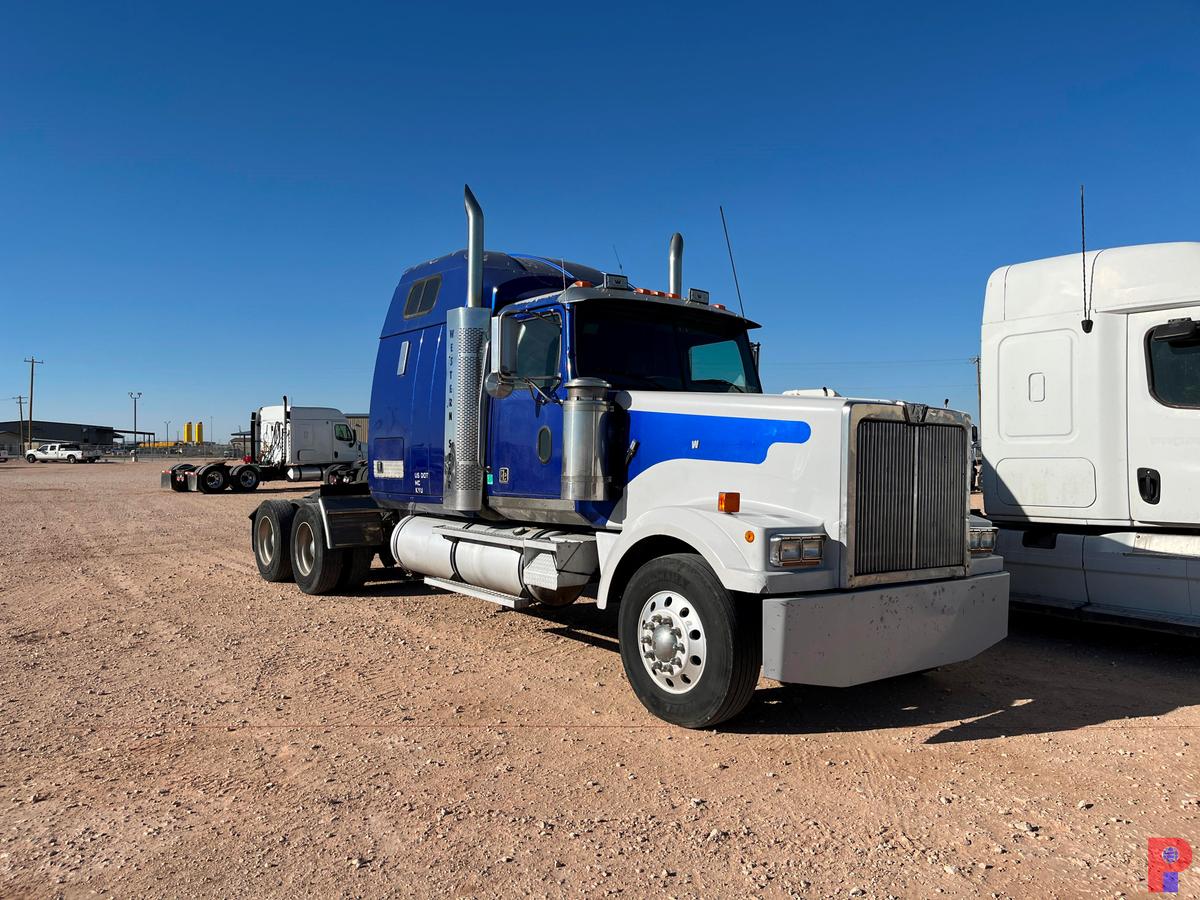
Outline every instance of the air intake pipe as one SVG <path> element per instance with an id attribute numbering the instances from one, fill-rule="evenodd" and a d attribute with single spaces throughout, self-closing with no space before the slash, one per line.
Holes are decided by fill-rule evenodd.
<path id="1" fill-rule="evenodd" d="M 464 186 L 464 204 L 468 219 L 467 284 L 465 305 L 447 311 L 447 356 L 444 443 L 443 507 L 460 512 L 478 512 L 482 509 L 484 469 L 481 450 L 481 391 L 486 367 L 484 356 L 492 311 L 483 307 L 483 266 L 484 246 L 482 209 L 468 186 Z"/>
<path id="2" fill-rule="evenodd" d="M 683 237 L 677 232 L 671 237 L 669 252 L 669 269 L 668 292 L 678 297 L 683 297 L 682 277 Z"/>

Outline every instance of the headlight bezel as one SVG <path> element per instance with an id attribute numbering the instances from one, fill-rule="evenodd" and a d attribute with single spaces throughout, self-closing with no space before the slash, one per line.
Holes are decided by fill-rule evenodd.
<path id="1" fill-rule="evenodd" d="M 986 555 L 995 553 L 998 529 L 992 525 L 985 526 L 971 526 L 969 530 L 968 547 L 971 554 Z"/>
<path id="2" fill-rule="evenodd" d="M 824 560 L 824 544 L 827 536 L 820 534 L 785 534 L 772 535 L 769 542 L 769 558 L 771 565 L 780 568 L 813 568 L 821 565 Z"/>

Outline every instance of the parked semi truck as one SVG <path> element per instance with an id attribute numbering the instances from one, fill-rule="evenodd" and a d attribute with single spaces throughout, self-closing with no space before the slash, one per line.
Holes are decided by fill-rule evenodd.
<path id="1" fill-rule="evenodd" d="M 967 659 L 1005 637 L 1009 579 L 993 550 L 994 528 L 968 511 L 969 419 L 962 413 L 901 402 L 763 394 L 748 332 L 757 324 L 682 286 L 682 237 L 671 238 L 667 291 L 633 287 L 625 277 L 555 258 L 484 251 L 482 211 L 467 189 L 468 249 L 409 268 L 399 282 L 381 330 L 370 408 L 369 485 L 329 486 L 301 501 L 268 500 L 252 516 L 252 542 L 258 568 L 267 581 L 294 579 L 303 592 L 321 593 L 362 583 L 375 552 L 433 586 L 514 608 L 568 605 L 587 589 L 600 607 L 618 606 L 619 647 L 628 681 L 646 708 L 665 720 L 691 727 L 713 726 L 744 708 L 761 673 L 779 681 L 848 686 Z"/>
<path id="2" fill-rule="evenodd" d="M 262 482 L 284 480 L 292 482 L 323 481 L 334 483 L 366 481 L 366 452 L 344 415 L 336 408 L 292 406 L 285 395 L 282 404 L 262 407 L 250 413 L 249 451 L 239 464 L 221 461 L 199 465 L 179 463 L 162 472 L 162 487 L 177 491 L 221 492 L 227 488 L 241 492 L 256 490 Z"/>
<path id="3" fill-rule="evenodd" d="M 1200 243 L 1167 243 L 1109 249 L 1006 266 L 995 271 L 987 282 L 982 329 L 982 434 L 986 514 L 1000 527 L 999 546 L 1012 577 L 1013 598 L 1045 606 L 1178 626 L 1200 626 Z"/>

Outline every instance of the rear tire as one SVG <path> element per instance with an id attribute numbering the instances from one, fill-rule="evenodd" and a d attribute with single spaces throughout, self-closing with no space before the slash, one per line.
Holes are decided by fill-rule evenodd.
<path id="1" fill-rule="evenodd" d="M 342 572 L 336 586 L 338 590 L 355 590 L 362 587 L 365 583 L 369 574 L 374 557 L 374 550 L 365 548 L 356 548 L 345 552 L 345 559 Z"/>
<path id="2" fill-rule="evenodd" d="M 208 494 L 214 494 L 223 491 L 228 483 L 228 472 L 222 465 L 210 464 L 201 467 L 197 473 L 197 483 L 201 492 Z"/>
<path id="3" fill-rule="evenodd" d="M 257 489 L 261 481 L 260 475 L 256 467 L 246 464 L 234 466 L 230 472 L 229 480 L 231 489 L 235 492 L 251 492 Z"/>
<path id="4" fill-rule="evenodd" d="M 179 463 L 171 467 L 171 487 L 173 491 L 180 492 L 185 492 L 189 489 L 186 477 L 187 472 L 194 470 L 195 466 L 191 464 Z"/>
<path id="5" fill-rule="evenodd" d="M 297 513 L 293 522 L 291 538 L 291 557 L 294 577 L 297 585 L 305 593 L 315 595 L 327 594 L 336 587 L 345 565 L 346 551 L 326 549 L 320 512 L 313 504 L 304 504 Z"/>
<path id="6" fill-rule="evenodd" d="M 77 458 L 73 455 L 68 455 L 67 460 L 69 464 L 74 464 L 77 462 Z"/>
<path id="7" fill-rule="evenodd" d="M 702 558 L 694 554 L 672 554 L 649 561 L 633 575 L 622 597 L 619 615 L 619 646 L 625 673 L 637 697 L 650 712 L 661 719 L 688 728 L 706 728 L 723 722 L 741 713 L 751 698 L 761 670 L 761 612 L 758 599 L 737 600 L 722 584 Z"/>
<path id="8" fill-rule="evenodd" d="M 260 504 L 253 517 L 251 528 L 251 539 L 257 567 L 262 578 L 269 582 L 285 582 L 293 579 L 293 569 L 291 559 L 291 532 L 296 509 L 290 502 L 282 500 L 268 500 Z"/>

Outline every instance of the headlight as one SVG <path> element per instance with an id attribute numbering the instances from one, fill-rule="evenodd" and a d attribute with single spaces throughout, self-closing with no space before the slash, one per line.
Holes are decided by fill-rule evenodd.
<path id="1" fill-rule="evenodd" d="M 969 538 L 969 548 L 972 553 L 985 554 L 995 552 L 997 529 L 991 526 L 985 527 L 971 527 Z"/>
<path id="2" fill-rule="evenodd" d="M 783 567 L 808 566 L 816 566 L 822 562 L 825 536 L 821 535 L 776 535 L 770 539 L 770 558 L 772 565 Z"/>

